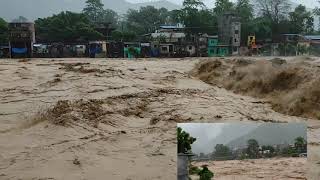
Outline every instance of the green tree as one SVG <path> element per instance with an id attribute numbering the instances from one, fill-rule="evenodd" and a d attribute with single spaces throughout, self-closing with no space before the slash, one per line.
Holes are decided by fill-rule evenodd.
<path id="1" fill-rule="evenodd" d="M 254 5 L 250 4 L 250 0 L 238 0 L 235 7 L 237 15 L 239 16 L 242 24 L 241 25 L 241 44 L 246 44 L 248 36 L 251 35 L 255 34 L 255 32 L 253 30 L 254 24 L 252 23 L 253 21 L 254 15 L 253 6 Z"/>
<path id="2" fill-rule="evenodd" d="M 91 22 L 101 22 L 104 16 L 105 12 L 103 6 L 104 8 L 104 4 L 100 1 L 102 0 L 86 0 L 86 6 L 83 10 L 83 13 L 88 17 Z"/>
<path id="3" fill-rule="evenodd" d="M 0 18 L 0 43 L 8 43 L 8 25 L 6 21 L 4 19 Z"/>
<path id="4" fill-rule="evenodd" d="M 225 13 L 235 12 L 233 11 L 235 11 L 235 7 L 234 3 L 228 0 L 216 0 L 214 9 L 213 9 L 215 14 L 219 17 L 220 16 Z"/>
<path id="5" fill-rule="evenodd" d="M 314 15 L 319 16 L 320 16 L 320 8 L 316 6 L 313 10 Z M 317 26 L 316 24 L 317 28 L 316 30 L 319 32 L 320 32 L 320 23 L 318 22 Z M 320 3 L 320 1 L 318 0 L 318 3 Z"/>
<path id="6" fill-rule="evenodd" d="M 45 18 L 36 20 L 35 23 L 36 31 L 37 35 L 37 39 L 41 41 L 61 41 L 59 42 L 69 41 L 71 42 L 87 40 L 94 40 L 103 39 L 104 37 L 103 35 L 92 28 L 88 19 L 86 15 L 77 13 L 70 12 L 61 12 L 60 14 Z"/>
<path id="7" fill-rule="evenodd" d="M 213 13 L 213 12 L 206 8 L 204 4 L 201 0 L 185 0 L 183 3 L 183 8 L 179 11 L 178 18 L 186 27 L 187 29 L 187 33 L 209 33 L 216 32 L 217 28 L 214 27 L 217 26 L 217 22 L 216 18 Z"/>
<path id="8" fill-rule="evenodd" d="M 256 7 L 257 5 L 260 20 L 270 23 L 269 27 L 271 27 L 271 34 L 272 38 L 274 37 L 278 37 L 283 31 L 287 31 L 287 26 L 281 24 L 287 24 L 286 20 L 290 9 L 291 4 L 290 4 L 288 0 L 255 0 L 256 2 Z"/>
<path id="9" fill-rule="evenodd" d="M 181 16 L 181 10 L 173 10 L 168 12 L 167 23 L 169 24 L 173 24 L 182 23 L 183 21 L 183 20 Z"/>
<path id="10" fill-rule="evenodd" d="M 251 21 L 253 22 L 249 24 L 250 26 L 251 31 L 255 34 L 257 38 L 263 39 L 267 39 L 272 37 L 273 32 L 272 31 L 272 22 L 270 18 L 260 17 L 258 17 Z"/>
<path id="11" fill-rule="evenodd" d="M 230 159 L 232 155 L 232 153 L 229 147 L 222 144 L 218 144 L 215 146 L 215 150 L 213 154 L 214 158 L 218 158 L 219 159 L 221 158 L 223 160 Z"/>
<path id="12" fill-rule="evenodd" d="M 271 152 L 265 155 L 268 157 L 272 157 L 274 155 L 275 151 L 274 147 L 269 145 L 267 146 L 262 146 L 262 151 L 267 151 Z"/>
<path id="13" fill-rule="evenodd" d="M 289 17 L 291 26 L 291 32 L 294 33 L 312 33 L 313 31 L 314 24 L 313 23 L 314 20 L 311 12 L 307 11 L 306 7 L 300 4 L 300 5 L 296 7 L 294 11 L 289 13 Z"/>
<path id="14" fill-rule="evenodd" d="M 247 150 L 246 150 L 249 157 L 250 158 L 258 158 L 259 150 L 259 146 L 258 142 L 254 139 L 251 139 L 247 141 L 247 146 L 248 144 Z"/>
<path id="15" fill-rule="evenodd" d="M 295 149 L 295 148 L 288 146 L 284 148 L 283 148 L 281 152 L 282 155 L 285 156 L 292 156 L 296 154 L 297 153 Z"/>
<path id="16" fill-rule="evenodd" d="M 184 0 L 183 3 L 183 7 L 187 9 L 196 9 L 205 7 L 204 2 L 203 4 L 202 0 Z"/>
<path id="17" fill-rule="evenodd" d="M 112 35 L 113 40 L 118 41 L 124 42 L 128 41 L 132 41 L 136 38 L 136 34 L 132 32 L 126 31 L 120 32 L 122 31 L 114 31 L 113 30 Z"/>
<path id="18" fill-rule="evenodd" d="M 253 9 L 253 5 L 250 2 L 250 0 L 238 0 L 236 4 L 235 9 L 238 16 L 239 14 L 239 18 L 240 17 L 242 22 L 246 23 L 254 18 L 253 12 L 254 13 Z"/>
<path id="19" fill-rule="evenodd" d="M 274 23 L 277 24 L 283 19 L 285 19 L 288 14 L 290 8 L 290 4 L 288 0 L 256 0 L 256 4 L 259 10 L 260 15 L 261 15 L 265 17 L 271 18 Z"/>
<path id="20" fill-rule="evenodd" d="M 297 153 L 302 153 L 306 151 L 306 144 L 307 144 L 304 138 L 302 137 L 297 137 L 295 140 L 294 147 L 295 145 L 295 149 Z"/>
<path id="21" fill-rule="evenodd" d="M 191 136 L 190 135 L 190 134 L 182 130 L 182 128 L 178 127 L 177 130 L 178 149 L 178 153 L 190 153 L 192 148 L 191 147 L 191 146 L 196 140 L 197 139 Z"/>
<path id="22" fill-rule="evenodd" d="M 127 13 L 126 28 L 126 30 L 134 32 L 139 35 L 150 33 L 154 32 L 160 25 L 165 24 L 169 18 L 169 13 L 166 8 L 156 9 L 155 7 L 151 6 L 145 6 L 147 7 L 142 7 L 138 10 L 129 9 Z"/>
<path id="23" fill-rule="evenodd" d="M 114 11 L 110 9 L 107 9 L 103 11 L 103 16 L 102 21 L 108 23 L 110 23 L 113 27 L 117 27 L 119 19 L 119 15 Z"/>

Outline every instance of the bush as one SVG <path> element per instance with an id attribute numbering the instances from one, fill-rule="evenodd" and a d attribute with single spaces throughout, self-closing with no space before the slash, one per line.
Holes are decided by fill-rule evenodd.
<path id="1" fill-rule="evenodd" d="M 207 167 L 208 166 L 203 166 L 203 169 L 197 174 L 201 177 L 200 178 L 199 180 L 210 180 L 214 177 L 214 173 L 210 171 Z"/>
<path id="2" fill-rule="evenodd" d="M 178 127 L 177 130 L 178 148 L 178 153 L 185 153 L 183 154 L 190 153 L 191 151 L 191 144 L 193 144 L 196 140 L 196 138 L 194 138 L 188 133 L 182 130 L 182 128 Z"/>
<path id="3" fill-rule="evenodd" d="M 193 175 L 196 174 L 196 175 L 200 173 L 198 172 L 202 171 L 196 166 L 191 165 L 189 169 L 189 174 Z"/>

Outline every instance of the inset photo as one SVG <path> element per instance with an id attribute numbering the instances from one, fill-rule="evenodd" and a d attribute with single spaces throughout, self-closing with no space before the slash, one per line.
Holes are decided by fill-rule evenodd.
<path id="1" fill-rule="evenodd" d="M 178 155 L 177 176 L 178 180 L 248 180 L 265 179 L 287 179 L 291 180 L 296 179 L 307 179 L 307 125 L 304 123 L 183 123 L 177 125 L 177 157 Z"/>

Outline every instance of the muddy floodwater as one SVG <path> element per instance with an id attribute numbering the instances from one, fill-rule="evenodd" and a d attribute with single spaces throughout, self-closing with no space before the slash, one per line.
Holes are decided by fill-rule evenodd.
<path id="1" fill-rule="evenodd" d="M 285 105 L 274 106 L 277 102 L 267 96 L 261 97 L 250 96 L 250 92 L 239 92 L 201 74 L 194 74 L 194 70 L 198 67 L 199 62 L 216 59 L 200 58 L 170 59 L 139 59 L 135 60 L 109 59 L 87 59 L 64 59 L 0 60 L 0 179 L 10 179 L 14 180 L 23 179 L 63 179 L 74 180 L 89 179 L 138 180 L 160 179 L 167 180 L 176 179 L 176 123 L 188 122 L 308 122 L 308 162 L 302 159 L 290 159 L 286 162 L 294 174 L 286 173 L 288 177 L 298 177 L 295 173 L 306 169 L 305 174 L 301 173 L 298 179 L 307 178 L 317 180 L 320 176 L 320 122 L 317 118 L 315 107 L 310 112 L 302 111 L 301 115 L 293 116 L 291 111 L 285 111 Z M 287 62 L 299 63 L 317 72 L 320 68 L 320 59 L 314 58 L 288 59 Z M 273 163 L 265 163 L 264 167 L 273 169 Z M 312 99 L 304 101 L 313 103 L 317 101 L 316 96 Z M 281 171 L 274 171 L 275 175 L 282 177 Z M 251 60 L 265 60 L 271 58 L 260 58 Z M 249 163 L 243 163 L 243 167 L 252 165 Z M 238 58 L 227 58 L 233 60 Z"/>
<path id="2" fill-rule="evenodd" d="M 203 162 L 193 163 L 193 165 L 200 167 L 207 164 L 210 171 L 214 172 L 214 179 L 223 180 L 232 180 L 243 179 L 247 180 L 266 179 L 275 179 L 280 180 L 284 179 L 289 180 L 302 179 L 306 179 L 306 168 L 307 158 L 275 158 L 271 159 L 266 159 L 244 160 L 220 161 Z M 198 178 L 194 176 L 193 180 L 197 180 Z"/>

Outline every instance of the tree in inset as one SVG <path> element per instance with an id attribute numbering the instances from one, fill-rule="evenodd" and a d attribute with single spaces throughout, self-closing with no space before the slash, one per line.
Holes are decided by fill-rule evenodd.
<path id="1" fill-rule="evenodd" d="M 183 154 L 191 153 L 191 146 L 196 140 L 197 139 L 191 136 L 190 135 L 190 134 L 182 130 L 182 128 L 178 127 L 177 130 L 178 147 L 178 153 L 185 153 Z"/>

